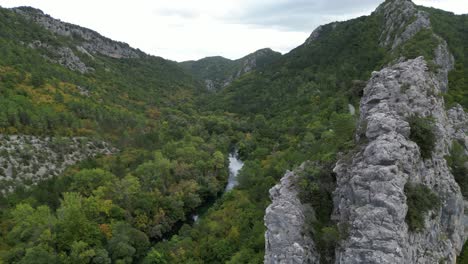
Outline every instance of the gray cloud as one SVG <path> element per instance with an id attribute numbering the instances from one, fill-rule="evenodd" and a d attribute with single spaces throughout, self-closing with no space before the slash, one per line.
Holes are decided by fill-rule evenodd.
<path id="1" fill-rule="evenodd" d="M 296 0 L 292 1 L 278 0 L 270 0 L 269 2 L 261 1 L 257 4 L 251 5 L 243 9 L 239 12 L 231 14 L 227 17 L 222 18 L 231 23 L 246 24 L 269 27 L 275 27 L 286 30 L 301 31 L 307 32 L 312 30 L 317 26 L 325 21 L 331 21 L 335 20 L 346 19 L 364 14 L 368 14 L 376 8 L 384 0 Z"/>
<path id="2" fill-rule="evenodd" d="M 164 8 L 154 9 L 152 14 L 159 16 L 167 16 L 165 17 L 171 16 L 175 16 L 187 19 L 192 19 L 198 17 L 200 14 L 195 10 L 184 9 L 176 8 L 170 8 L 166 7 Z"/>

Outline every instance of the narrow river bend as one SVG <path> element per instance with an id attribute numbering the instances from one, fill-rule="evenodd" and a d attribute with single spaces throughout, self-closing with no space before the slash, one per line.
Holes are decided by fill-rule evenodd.
<path id="1" fill-rule="evenodd" d="M 242 168 L 244 164 L 239 158 L 237 150 L 230 153 L 228 159 L 229 157 L 229 175 L 228 182 L 225 188 L 225 193 L 230 191 L 235 187 L 238 185 L 238 181 L 237 177 L 239 172 Z M 195 224 L 199 219 L 199 215 L 197 214 L 193 214 L 192 216 L 192 220 Z"/>
<path id="2" fill-rule="evenodd" d="M 225 193 L 231 190 L 238 185 L 238 182 L 237 177 L 240 170 L 241 170 L 244 165 L 244 163 L 239 159 L 237 150 L 229 154 L 229 175 L 228 182 L 225 189 Z"/>

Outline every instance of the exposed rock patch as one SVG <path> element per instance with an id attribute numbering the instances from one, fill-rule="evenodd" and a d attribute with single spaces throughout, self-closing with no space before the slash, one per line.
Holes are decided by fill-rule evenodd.
<path id="1" fill-rule="evenodd" d="M 380 41 L 383 46 L 389 46 L 393 49 L 410 39 L 423 29 L 430 29 L 430 24 L 429 15 L 425 12 L 417 10 L 414 4 L 408 0 L 391 0 L 381 5 L 375 12 L 380 13 L 383 15 L 385 22 L 384 29 L 380 37 Z"/>
<path id="2" fill-rule="evenodd" d="M 305 42 L 305 45 L 309 45 L 319 38 L 321 33 L 323 29 L 323 26 L 320 26 L 316 28 L 307 39 Z"/>
<path id="3" fill-rule="evenodd" d="M 78 56 L 76 56 L 72 49 L 68 47 L 54 47 L 45 43 L 39 41 L 35 41 L 28 46 L 35 49 L 40 48 L 46 49 L 48 53 L 54 54 L 54 57 L 50 57 L 46 55 L 44 55 L 45 58 L 54 63 L 57 63 L 74 71 L 77 71 L 83 74 L 95 70 L 91 67 L 87 67 L 81 60 Z"/>
<path id="4" fill-rule="evenodd" d="M 13 190 L 17 185 L 30 186 L 36 184 L 40 181 L 60 174 L 69 166 L 90 157 L 93 157 L 99 154 L 110 154 L 117 151 L 108 144 L 100 141 L 93 141 L 83 137 L 68 138 L 50 137 L 40 137 L 21 135 L 0 135 L 0 193 L 4 194 Z"/>
<path id="5" fill-rule="evenodd" d="M 28 7 L 21 7 L 12 9 L 17 13 L 22 15 L 26 18 L 42 26 L 46 29 L 58 35 L 71 38 L 79 43 L 80 49 L 83 53 L 94 54 L 100 54 L 114 58 L 138 58 L 145 55 L 144 53 L 131 48 L 128 44 L 111 40 L 92 30 L 88 29 L 61 21 L 43 13 L 42 11 Z"/>

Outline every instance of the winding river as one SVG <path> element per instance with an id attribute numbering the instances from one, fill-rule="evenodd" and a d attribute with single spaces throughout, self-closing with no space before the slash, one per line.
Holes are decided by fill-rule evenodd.
<path id="1" fill-rule="evenodd" d="M 228 182 L 225 188 L 225 193 L 230 191 L 239 184 L 238 183 L 237 177 L 239 172 L 242 168 L 244 164 L 239 158 L 237 150 L 230 153 L 228 159 L 229 157 L 229 165 L 228 167 L 229 171 L 229 175 Z M 192 220 L 195 224 L 199 219 L 199 215 L 198 214 L 194 214 L 193 216 L 192 214 Z"/>
<path id="2" fill-rule="evenodd" d="M 239 172 L 245 164 L 239 159 L 237 151 L 236 151 L 229 153 L 229 175 L 228 182 L 225 189 L 225 193 L 231 190 L 238 185 L 238 182 L 237 177 Z"/>

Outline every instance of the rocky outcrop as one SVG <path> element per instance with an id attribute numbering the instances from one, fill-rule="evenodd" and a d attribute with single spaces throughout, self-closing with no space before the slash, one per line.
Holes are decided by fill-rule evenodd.
<path id="1" fill-rule="evenodd" d="M 138 58 L 144 56 L 143 52 L 131 48 L 128 44 L 111 40 L 92 30 L 75 25 L 63 22 L 50 16 L 45 14 L 40 10 L 28 7 L 21 7 L 12 9 L 17 13 L 22 15 L 26 18 L 42 26 L 46 29 L 58 35 L 68 37 L 72 39 L 76 42 L 76 49 L 84 53 L 93 54 L 100 54 L 114 58 Z"/>
<path id="2" fill-rule="evenodd" d="M 55 47 L 37 40 L 29 44 L 29 47 L 35 49 L 42 48 L 46 50 L 50 54 L 54 54 L 54 58 L 46 55 L 43 55 L 46 59 L 54 63 L 57 63 L 74 71 L 77 71 L 83 74 L 95 70 L 91 67 L 87 67 L 81 60 L 78 56 L 77 57 L 71 48 L 67 47 Z"/>
<path id="3" fill-rule="evenodd" d="M 40 181 L 60 174 L 68 167 L 87 158 L 95 156 L 99 154 L 110 154 L 117 151 L 107 143 L 99 141 L 95 141 L 82 137 L 69 138 L 49 137 L 39 137 L 23 135 L 0 135 L 0 194 L 8 193 L 18 186 L 30 186 L 36 184 Z"/>
<path id="4" fill-rule="evenodd" d="M 459 107 L 446 113 L 441 95 L 442 81 L 429 71 L 424 58 L 419 58 L 403 62 L 374 73 L 364 91 L 364 95 L 361 101 L 359 126 L 361 142 L 368 142 L 360 146 L 352 161 L 339 161 L 334 170 L 337 175 L 337 188 L 334 194 L 334 218 L 338 223 L 348 226 L 348 238 L 342 242 L 336 253 L 336 263 L 438 263 L 442 261 L 455 264 L 456 256 L 460 251 L 466 238 L 464 234 L 464 204 L 460 189 L 450 172 L 444 156 L 448 155 L 450 145 L 455 136 L 466 138 L 466 115 Z M 442 207 L 425 218 L 425 229 L 419 233 L 410 232 L 404 218 L 408 210 L 404 188 L 408 182 L 425 184 L 440 197 Z M 436 139 L 435 148 L 430 159 L 423 159 L 417 144 L 409 139 L 411 129 L 406 119 L 413 115 L 434 118 Z"/>
<path id="5" fill-rule="evenodd" d="M 384 28 L 380 38 L 380 43 L 384 46 L 389 46 L 394 49 L 414 36 L 423 29 L 430 29 L 430 24 L 429 15 L 425 12 L 417 10 L 414 4 L 409 0 L 388 0 L 377 9 L 376 12 L 382 15 L 385 21 Z"/>
<path id="6" fill-rule="evenodd" d="M 380 45 L 391 48 L 391 49 L 395 53 L 397 48 L 412 38 L 422 30 L 431 30 L 431 25 L 429 15 L 428 13 L 417 9 L 417 7 L 409 0 L 388 0 L 377 8 L 376 13 L 382 15 L 384 20 L 383 30 L 380 37 Z M 454 59 L 448 48 L 446 41 L 433 33 L 434 38 L 438 40 L 439 44 L 434 53 L 434 58 L 433 62 L 438 66 L 436 70 L 438 79 L 442 80 L 441 85 L 441 91 L 446 92 L 448 84 L 448 72 L 454 68 Z"/>
<path id="7" fill-rule="evenodd" d="M 324 32 L 331 30 L 333 30 L 337 27 L 340 22 L 333 22 L 328 24 L 319 26 L 314 30 L 306 40 L 303 45 L 307 46 L 311 45 L 316 41 L 322 36 Z"/>
<path id="8" fill-rule="evenodd" d="M 315 41 L 319 38 L 322 31 L 324 27 L 325 26 L 320 26 L 316 28 L 306 40 L 305 43 L 305 45 L 309 45 Z"/>
<path id="9" fill-rule="evenodd" d="M 280 182 L 270 190 L 270 196 L 272 200 L 272 204 L 266 209 L 266 213 L 264 219 L 267 230 L 265 234 L 265 255 L 264 264 L 290 264 L 319 263 L 319 258 L 313 241 L 304 229 L 307 211 L 312 209 L 301 203 L 298 197 L 298 193 L 296 184 L 297 172 L 287 172 Z"/>
<path id="10" fill-rule="evenodd" d="M 438 79 L 441 86 L 440 88 L 442 92 L 447 92 L 448 88 L 448 73 L 454 69 L 455 61 L 453 55 L 449 51 L 448 45 L 445 40 L 444 40 L 438 36 L 436 36 L 440 43 L 434 52 L 434 63 L 438 66 L 436 70 L 437 79 Z"/>
<path id="11" fill-rule="evenodd" d="M 236 73 L 234 78 L 238 78 L 243 75 L 249 72 L 250 72 L 260 66 L 262 66 L 266 63 L 262 62 L 262 60 L 269 60 L 271 56 L 272 57 L 278 57 L 280 54 L 268 48 L 264 48 L 266 49 L 261 49 L 238 60 L 240 64 L 240 67 Z"/>

